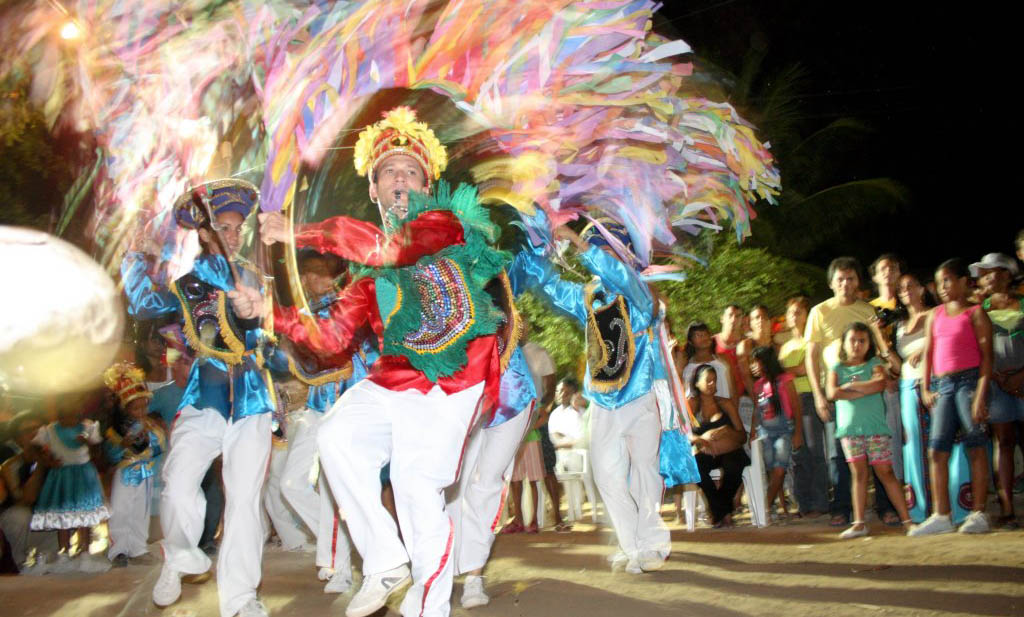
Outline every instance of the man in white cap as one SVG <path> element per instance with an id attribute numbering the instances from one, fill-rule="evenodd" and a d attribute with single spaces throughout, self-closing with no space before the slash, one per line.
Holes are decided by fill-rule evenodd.
<path id="1" fill-rule="evenodd" d="M 1018 271 L 1017 264 L 1013 258 L 999 253 L 991 253 L 969 266 L 970 275 L 977 279 L 979 300 L 992 322 L 993 334 L 993 376 L 989 409 L 989 418 L 999 449 L 997 465 L 998 479 L 997 493 L 999 497 L 1001 513 L 995 525 L 1007 529 L 1018 529 L 1013 504 L 1014 456 L 1018 443 L 1018 428 L 1024 421 L 1024 300 L 1012 291 L 1011 284 Z"/>

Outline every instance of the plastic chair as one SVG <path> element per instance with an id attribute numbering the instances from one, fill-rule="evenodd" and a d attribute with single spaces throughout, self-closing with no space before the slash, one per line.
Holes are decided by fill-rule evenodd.
<path id="1" fill-rule="evenodd" d="M 592 522 L 597 524 L 598 520 L 595 492 L 588 472 L 589 466 L 589 452 L 585 449 L 558 449 L 556 453 L 555 475 L 565 488 L 568 506 L 568 517 L 571 522 L 583 518 L 583 493 L 585 490 L 587 498 L 592 506 Z"/>
<path id="2" fill-rule="evenodd" d="M 759 437 L 753 440 L 750 445 L 750 452 L 751 464 L 743 470 L 743 481 L 751 514 L 752 521 L 755 526 L 760 528 L 768 525 L 769 518 L 766 509 L 766 478 L 763 455 L 763 438 Z"/>
<path id="3" fill-rule="evenodd" d="M 766 507 L 766 478 L 763 460 L 763 443 L 762 438 L 756 438 L 750 445 L 750 454 L 751 464 L 745 467 L 742 473 L 742 478 L 753 525 L 759 528 L 769 525 Z M 684 507 L 687 526 L 687 531 L 695 531 L 697 485 L 687 485 L 684 494 Z M 710 474 L 712 478 L 717 480 L 721 475 L 721 469 L 713 469 Z"/>
<path id="4" fill-rule="evenodd" d="M 696 517 L 697 498 L 700 487 L 696 484 L 686 484 L 683 488 L 683 506 L 686 523 L 686 528 L 688 532 L 694 532 L 696 524 Z"/>

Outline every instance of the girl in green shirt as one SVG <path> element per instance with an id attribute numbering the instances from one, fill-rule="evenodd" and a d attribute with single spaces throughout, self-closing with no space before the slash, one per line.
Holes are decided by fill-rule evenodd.
<path id="1" fill-rule="evenodd" d="M 843 332 L 838 363 L 830 367 L 826 384 L 828 398 L 835 401 L 837 426 L 836 435 L 840 439 L 852 477 L 851 493 L 855 518 L 851 527 L 840 534 L 844 540 L 868 535 L 864 519 L 870 463 L 905 526 L 910 523 L 905 498 L 901 487 L 892 470 L 891 434 L 886 423 L 884 402 L 881 392 L 885 389 L 887 378 L 882 362 L 877 358 L 873 334 L 869 326 L 861 322 L 852 322 Z"/>

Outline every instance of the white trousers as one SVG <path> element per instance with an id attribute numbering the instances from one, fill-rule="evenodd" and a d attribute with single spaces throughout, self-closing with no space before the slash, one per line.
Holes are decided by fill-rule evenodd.
<path id="1" fill-rule="evenodd" d="M 595 404 L 591 405 L 591 435 L 590 450 L 594 479 L 615 531 L 620 549 L 628 555 L 633 555 L 641 551 L 654 550 L 666 558 L 671 550 L 670 533 L 659 515 L 664 486 L 659 470 L 659 451 L 661 426 L 656 399 L 653 393 L 649 393 L 617 409 L 609 410 Z"/>
<path id="2" fill-rule="evenodd" d="M 281 480 L 281 487 L 285 500 L 306 526 L 317 537 L 316 566 L 337 569 L 351 569 L 350 544 L 347 535 L 336 512 L 334 501 L 322 473 L 317 480 L 310 479 L 317 459 L 317 447 L 316 438 L 322 415 L 307 408 L 288 414 L 287 420 L 288 442 L 288 453 Z"/>
<path id="3" fill-rule="evenodd" d="M 219 455 L 223 456 L 222 475 L 225 492 L 224 528 L 219 550 L 216 574 L 222 617 L 233 617 L 249 599 L 255 598 L 261 575 L 263 540 L 260 500 L 271 449 L 271 415 L 267 414 L 246 417 L 236 422 L 228 422 L 214 409 L 197 409 L 189 405 L 180 411 L 171 433 L 169 450 L 162 474 L 164 485 L 160 508 L 164 539 L 162 545 L 166 565 L 177 572 L 191 574 L 206 572 L 210 567 L 210 559 L 197 547 L 204 526 L 205 502 L 201 482 L 212 461 Z"/>
<path id="4" fill-rule="evenodd" d="M 458 575 L 481 568 L 486 564 L 495 538 L 495 532 L 505 500 L 506 480 L 510 477 L 518 448 L 534 417 L 532 404 L 513 418 L 495 427 L 474 429 L 467 447 L 458 482 L 447 490 L 447 511 L 454 524 L 455 568 L 454 575 Z"/>
<path id="5" fill-rule="evenodd" d="M 363 576 L 395 568 L 411 560 L 413 583 L 400 607 L 403 616 L 448 617 L 454 565 L 451 557 L 454 527 L 445 510 L 444 489 L 455 482 L 470 430 L 475 424 L 483 383 L 449 396 L 436 386 L 425 395 L 413 389 L 395 393 L 365 379 L 346 392 L 323 419 L 317 437 L 322 467 L 347 523 L 353 543 L 363 558 Z M 395 523 L 381 502 L 380 469 L 390 460 L 392 486 L 405 545 L 399 540 Z"/>
<path id="6" fill-rule="evenodd" d="M 263 505 L 284 550 L 295 550 L 309 543 L 309 538 L 301 521 L 286 502 L 283 493 L 283 477 L 288 457 L 287 444 L 273 444 L 271 451 L 269 470 L 264 488 Z"/>
<path id="7" fill-rule="evenodd" d="M 137 486 L 128 486 L 122 482 L 122 470 L 117 469 L 111 488 L 110 508 L 111 512 L 108 527 L 111 545 L 107 554 L 112 561 L 117 555 L 124 555 L 130 558 L 138 557 L 148 553 L 148 541 L 150 522 L 150 510 L 155 478 L 151 477 L 144 480 Z"/>

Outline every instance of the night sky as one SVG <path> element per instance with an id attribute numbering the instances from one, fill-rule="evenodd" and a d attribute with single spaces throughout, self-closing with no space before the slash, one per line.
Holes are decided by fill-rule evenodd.
<path id="1" fill-rule="evenodd" d="M 845 162 L 847 180 L 876 176 L 891 177 L 909 188 L 910 200 L 903 209 L 850 228 L 851 242 L 842 247 L 867 262 L 882 251 L 896 250 L 917 268 L 930 269 L 947 257 L 961 256 L 972 261 L 991 251 L 1011 253 L 1014 234 L 1024 226 L 1024 209 L 1018 204 L 1019 150 L 1016 139 L 1017 96 L 1011 94 L 1020 73 L 1008 16 L 989 13 L 963 15 L 964 3 L 956 13 L 936 3 L 727 0 L 702 0 L 695 2 L 666 2 L 658 30 L 679 36 L 691 44 L 700 58 L 734 73 L 739 71 L 751 45 L 766 49 L 762 75 L 770 76 L 797 62 L 807 72 L 799 100 L 800 133 L 805 136 L 841 117 L 854 116 L 874 128 L 869 144 L 858 144 L 854 160 Z M 823 267 L 833 255 L 821 250 L 807 259 Z"/>

